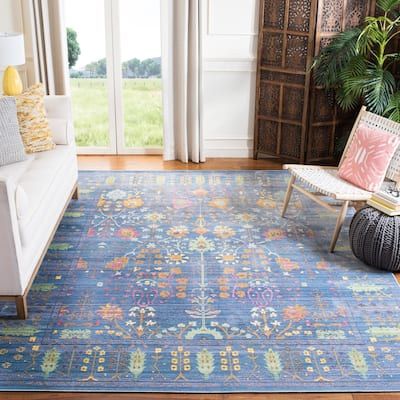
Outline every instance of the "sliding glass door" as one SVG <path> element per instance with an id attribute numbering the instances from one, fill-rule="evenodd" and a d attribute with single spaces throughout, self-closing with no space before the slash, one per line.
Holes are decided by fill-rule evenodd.
<path id="1" fill-rule="evenodd" d="M 79 153 L 94 154 L 124 154 L 137 153 L 158 154 L 162 152 L 163 139 L 160 28 L 160 0 L 69 0 L 65 2 L 71 84 L 76 139 Z"/>
<path id="2" fill-rule="evenodd" d="M 132 149 L 143 152 L 149 149 L 162 148 L 162 99 L 161 76 L 160 10 L 160 0 L 119 0 L 120 30 L 120 52 L 122 79 L 123 136 L 119 147 L 125 150 Z"/>
<path id="3" fill-rule="evenodd" d="M 71 93 L 73 101 L 73 108 L 75 131 L 77 145 L 88 150 L 95 150 L 106 153 L 111 153 L 115 151 L 114 143 L 111 132 L 113 128 L 110 104 L 113 89 L 107 76 L 107 56 L 105 16 L 105 7 L 97 7 L 102 3 L 97 0 L 67 0 L 66 5 L 65 15 L 66 19 L 68 47 L 68 57 L 70 72 Z M 95 10 L 97 18 L 87 18 Z"/>

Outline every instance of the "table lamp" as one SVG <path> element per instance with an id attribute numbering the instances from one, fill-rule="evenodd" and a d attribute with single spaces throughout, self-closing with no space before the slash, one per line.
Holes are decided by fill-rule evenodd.
<path id="1" fill-rule="evenodd" d="M 22 92 L 23 88 L 22 82 L 18 72 L 14 67 L 16 65 L 21 65 L 25 63 L 24 38 L 22 33 L 10 33 L 0 32 L 0 66 L 6 66 L 3 76 L 3 89 L 4 95 L 10 96 L 14 96 L 18 95 Z"/>

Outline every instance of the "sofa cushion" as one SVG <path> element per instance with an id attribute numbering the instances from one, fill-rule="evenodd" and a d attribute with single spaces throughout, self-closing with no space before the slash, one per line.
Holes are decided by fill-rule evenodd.
<path id="1" fill-rule="evenodd" d="M 22 245 L 26 245 L 29 241 L 30 237 L 35 234 L 35 217 L 40 213 L 40 209 L 44 207 L 48 208 L 50 213 L 51 205 L 46 200 L 50 194 L 54 193 L 55 188 L 63 187 L 63 178 L 64 170 L 75 170 L 72 167 L 76 161 L 75 150 L 73 146 L 65 146 L 59 145 L 53 150 L 34 154 L 34 158 L 25 172 L 21 175 L 16 183 L 16 197 L 15 202 Z"/>
<path id="2" fill-rule="evenodd" d="M 62 166 L 60 173 L 61 179 L 57 180 L 57 184 L 52 184 L 43 201 L 43 203 L 32 217 L 29 224 L 24 225 L 20 222 L 19 231 L 23 234 L 20 234 L 22 246 L 22 253 L 20 269 L 21 283 L 24 288 L 28 283 L 33 271 L 46 247 L 48 241 L 52 236 L 58 221 L 63 215 L 63 210 L 70 194 L 77 179 L 77 167 L 71 167 L 71 164 Z"/>
<path id="3" fill-rule="evenodd" d="M 1 178 L 4 180 L 11 180 L 14 184 L 18 184 L 17 183 L 20 178 L 29 168 L 31 163 L 34 159 L 34 155 L 28 154 L 26 160 L 16 163 L 6 165 L 1 167 L 0 174 Z"/>

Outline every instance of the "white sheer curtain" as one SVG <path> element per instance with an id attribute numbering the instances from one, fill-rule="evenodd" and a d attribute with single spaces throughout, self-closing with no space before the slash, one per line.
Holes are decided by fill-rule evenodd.
<path id="1" fill-rule="evenodd" d="M 201 41 L 200 0 L 161 0 L 162 14 L 162 65 L 163 87 L 164 129 L 164 160 L 180 160 L 184 162 L 192 161 L 197 163 L 205 161 L 201 120 L 202 85 L 201 80 Z"/>
<path id="2" fill-rule="evenodd" d="M 32 50 L 36 79 L 44 84 L 48 94 L 55 95 L 69 94 L 69 86 L 68 59 L 66 36 L 66 28 L 64 20 L 64 7 L 63 0 L 23 0 L 24 14 L 24 24 L 28 32 L 32 39 Z"/>

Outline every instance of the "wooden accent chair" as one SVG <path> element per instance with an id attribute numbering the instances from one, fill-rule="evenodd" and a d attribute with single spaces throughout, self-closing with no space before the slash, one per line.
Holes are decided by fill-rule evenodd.
<path id="1" fill-rule="evenodd" d="M 334 167 L 289 164 L 282 167 L 288 170 L 291 175 L 283 205 L 282 216 L 284 218 L 294 188 L 328 210 L 338 214 L 335 228 L 330 246 L 330 252 L 334 251 L 349 206 L 359 207 L 371 197 L 372 193 L 362 189 L 342 179 L 338 175 L 338 168 Z M 360 112 L 353 127 L 340 162 L 339 167 L 345 159 L 349 148 L 359 124 L 362 123 L 372 128 L 377 128 L 384 131 L 400 136 L 400 124 L 367 111 L 363 106 Z M 400 182 L 400 149 L 398 149 L 391 161 L 391 162 L 386 174 L 387 179 Z M 321 196 L 329 197 L 335 200 L 338 204 L 329 203 L 323 200 Z M 305 186 L 300 186 L 295 183 L 297 179 L 302 182 Z M 340 210 L 334 207 L 340 205 Z"/>

